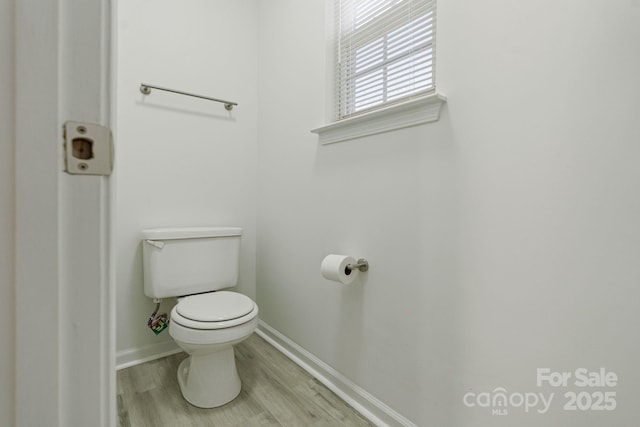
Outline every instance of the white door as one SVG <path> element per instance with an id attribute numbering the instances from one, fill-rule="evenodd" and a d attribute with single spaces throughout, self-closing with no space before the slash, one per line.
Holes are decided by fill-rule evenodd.
<path id="1" fill-rule="evenodd" d="M 110 125 L 109 80 L 110 0 L 15 0 L 16 47 L 16 317 L 16 426 L 115 426 L 115 390 L 113 307 L 113 288 L 110 284 L 109 244 L 110 222 L 110 178 L 103 176 L 68 175 L 63 170 L 62 124 L 69 120 Z"/>

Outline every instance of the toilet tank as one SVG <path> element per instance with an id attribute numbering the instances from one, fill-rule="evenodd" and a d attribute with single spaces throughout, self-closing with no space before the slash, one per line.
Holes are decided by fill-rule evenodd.
<path id="1" fill-rule="evenodd" d="M 161 298 L 180 296 L 218 290 L 235 286 L 238 280 L 240 240 L 243 230 L 238 227 L 173 227 L 146 229 L 141 232 L 143 249 L 144 292 L 148 297 Z"/>

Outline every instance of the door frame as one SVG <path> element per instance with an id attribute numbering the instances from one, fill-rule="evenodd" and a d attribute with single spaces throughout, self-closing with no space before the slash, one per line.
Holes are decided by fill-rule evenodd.
<path id="1" fill-rule="evenodd" d="M 16 306 L 15 376 L 16 390 L 15 417 L 17 426 L 45 425 L 55 427 L 87 425 L 105 427 L 115 427 L 115 288 L 110 240 L 112 232 L 111 183 L 110 177 L 70 175 L 63 172 L 62 124 L 68 120 L 89 122 L 110 125 L 112 115 L 110 99 L 111 78 L 110 61 L 112 3 L 108 0 L 15 0 L 15 116 L 16 219 L 15 256 Z"/>

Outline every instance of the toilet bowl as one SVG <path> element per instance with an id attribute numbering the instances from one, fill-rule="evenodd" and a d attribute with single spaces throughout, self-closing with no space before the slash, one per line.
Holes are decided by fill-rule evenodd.
<path id="1" fill-rule="evenodd" d="M 178 303 L 171 311 L 169 333 L 174 340 L 189 356 L 180 364 L 177 374 L 178 382 L 184 398 L 193 405 L 204 408 L 212 408 L 226 404 L 239 394 L 241 386 L 235 363 L 233 345 L 247 338 L 257 327 L 258 308 L 255 302 L 243 294 L 224 290 L 237 285 L 240 261 L 240 243 L 242 229 L 238 227 L 168 227 L 142 230 L 143 253 L 144 293 L 158 304 L 163 298 L 178 297 Z"/>
<path id="2" fill-rule="evenodd" d="M 251 299 L 241 294 L 227 291 L 221 291 L 189 296 L 181 299 L 172 311 L 169 332 L 175 342 L 190 356 L 180 364 L 177 375 L 179 386 L 185 399 L 196 407 L 211 408 L 223 405 L 234 399 L 240 393 L 241 385 L 235 362 L 233 346 L 247 338 L 256 329 L 258 320 L 258 307 Z"/>

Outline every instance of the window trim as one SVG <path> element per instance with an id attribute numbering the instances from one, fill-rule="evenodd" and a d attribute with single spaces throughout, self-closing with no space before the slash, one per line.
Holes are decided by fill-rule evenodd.
<path id="1" fill-rule="evenodd" d="M 340 120 L 312 130 L 311 132 L 319 135 L 319 143 L 323 145 L 345 141 L 371 135 L 431 122 L 439 120 L 442 105 L 446 102 L 446 96 L 438 93 L 414 99 Z"/>

